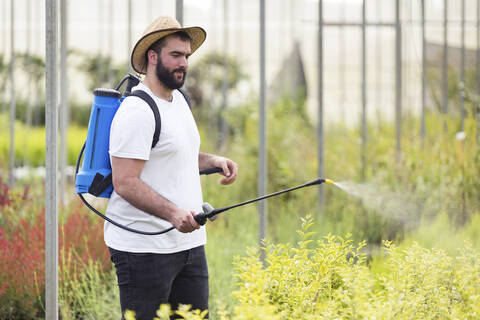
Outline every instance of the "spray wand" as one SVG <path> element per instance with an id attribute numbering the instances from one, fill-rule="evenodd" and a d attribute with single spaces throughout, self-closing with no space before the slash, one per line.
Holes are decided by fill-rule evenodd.
<path id="1" fill-rule="evenodd" d="M 302 188 L 317 185 L 319 185 L 323 183 L 334 184 L 333 180 L 320 178 L 310 182 L 294 187 L 276 192 L 271 194 L 266 195 L 253 199 L 242 202 L 237 204 L 222 208 L 215 209 L 208 203 L 204 203 L 202 207 L 204 212 L 197 214 L 194 218 L 198 224 L 203 225 L 207 222 L 207 218 L 212 221 L 215 220 L 217 215 L 228 210 L 235 208 L 255 202 L 278 195 L 296 190 Z"/>

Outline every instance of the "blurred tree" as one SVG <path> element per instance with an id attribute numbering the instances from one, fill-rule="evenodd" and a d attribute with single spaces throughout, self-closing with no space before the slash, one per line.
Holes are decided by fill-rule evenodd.
<path id="1" fill-rule="evenodd" d="M 185 86 L 192 100 L 192 106 L 196 107 L 196 114 L 199 121 L 208 121 L 211 129 L 216 128 L 215 132 L 218 132 L 220 120 L 226 118 L 223 113 L 226 109 L 222 111 L 221 107 L 223 102 L 222 91 L 225 85 L 229 95 L 232 95 L 239 86 L 240 83 L 248 78 L 246 74 L 242 71 L 240 63 L 233 57 L 225 57 L 224 53 L 212 52 L 205 55 L 204 57 L 189 68 L 187 79 Z M 224 78 L 227 73 L 227 79 Z M 233 102 L 233 99 L 228 100 Z"/>
<path id="2" fill-rule="evenodd" d="M 442 78 L 441 69 L 436 66 L 430 64 L 427 71 L 427 87 L 430 94 L 431 103 L 435 109 L 435 111 L 441 113 L 443 105 L 442 98 L 442 89 L 441 84 Z M 448 101 L 449 111 L 460 115 L 460 97 L 462 85 L 460 81 L 460 72 L 454 66 L 448 66 L 448 77 L 447 81 L 448 85 L 447 93 Z M 479 98 L 476 92 L 476 73 L 475 69 L 471 68 L 465 70 L 465 82 L 463 85 L 465 92 L 465 107 L 467 114 L 474 115 L 478 112 L 477 108 Z"/>
<path id="3" fill-rule="evenodd" d="M 26 53 L 17 53 L 15 61 L 18 66 L 17 72 L 22 73 L 27 76 L 28 81 L 32 81 L 32 88 L 35 93 L 35 97 L 23 97 L 21 96 L 17 97 L 17 109 L 16 118 L 26 123 L 28 118 L 33 120 L 32 125 L 44 125 L 45 97 L 45 60 L 42 56 Z M 29 106 L 28 100 L 32 104 Z"/>
<path id="4" fill-rule="evenodd" d="M 88 90 L 92 91 L 96 88 L 102 87 L 113 88 L 127 73 L 127 71 L 124 63 L 116 65 L 113 62 L 112 57 L 99 54 L 91 54 L 79 51 L 73 51 L 72 53 L 76 55 L 80 60 L 76 66 L 77 70 L 86 74 L 88 81 Z"/>

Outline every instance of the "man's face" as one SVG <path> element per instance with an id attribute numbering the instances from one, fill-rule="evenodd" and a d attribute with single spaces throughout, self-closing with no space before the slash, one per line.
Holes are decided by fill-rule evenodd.
<path id="1" fill-rule="evenodd" d="M 185 41 L 178 37 L 171 36 L 165 39 L 165 44 L 158 55 L 158 59 L 155 72 L 159 80 L 168 88 L 173 90 L 182 87 L 185 81 L 188 67 L 188 58 L 191 53 L 190 40 Z"/>

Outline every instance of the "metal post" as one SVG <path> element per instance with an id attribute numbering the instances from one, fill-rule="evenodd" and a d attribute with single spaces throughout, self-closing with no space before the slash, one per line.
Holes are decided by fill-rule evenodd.
<path id="1" fill-rule="evenodd" d="M 317 130 L 318 174 L 319 178 L 324 176 L 324 140 L 323 117 L 323 22 L 323 0 L 319 0 L 318 7 L 318 37 L 317 41 L 318 49 L 318 59 L 317 57 L 318 65 L 318 109 Z M 319 185 L 318 193 L 319 201 L 319 207 L 320 209 L 319 214 L 321 218 L 323 212 L 324 200 L 324 190 L 322 185 Z"/>
<path id="2" fill-rule="evenodd" d="M 127 56 L 127 60 L 126 58 L 127 64 L 126 69 L 130 72 L 134 71 L 133 70 L 131 66 L 130 60 L 130 56 L 132 51 L 132 6 L 132 0 L 127 0 L 127 13 L 128 19 L 127 17 L 128 22 L 127 31 L 127 51 L 128 49 Z"/>
<path id="3" fill-rule="evenodd" d="M 236 1 L 237 7 L 236 11 L 237 15 L 237 21 L 238 27 L 237 34 L 238 36 L 236 41 L 235 41 L 237 45 L 236 44 L 237 50 L 236 49 L 237 54 L 237 58 L 242 57 L 243 55 L 243 37 L 244 33 L 243 32 L 243 28 L 242 24 L 244 15 L 243 16 L 243 12 L 244 2 L 240 1 Z"/>
<path id="4" fill-rule="evenodd" d="M 153 13 L 155 12 L 153 8 L 153 0 L 149 0 L 148 3 L 148 5 L 146 7 L 147 12 L 146 16 L 148 17 L 148 21 L 149 23 L 153 21 L 154 17 L 153 18 Z"/>
<path id="5" fill-rule="evenodd" d="M 383 43 L 381 40 L 381 33 L 382 29 L 379 30 L 377 30 L 376 51 L 376 56 L 375 60 L 376 70 L 375 74 L 376 78 L 376 86 L 375 103 L 375 107 L 379 115 L 381 111 L 382 99 L 382 56 Z M 377 18 L 379 23 L 381 21 L 382 13 L 382 4 L 385 0 L 377 0 Z M 380 35 L 377 34 L 380 32 Z"/>
<path id="6" fill-rule="evenodd" d="M 267 193 L 267 156 L 266 125 L 266 84 L 265 65 L 266 61 L 265 56 L 265 0 L 260 0 L 260 81 L 260 90 L 259 94 L 260 98 L 259 115 L 259 157 L 258 192 L 261 197 Z M 259 202 L 259 239 L 262 245 L 262 240 L 266 238 L 267 218 L 267 202 L 263 200 Z M 262 249 L 262 259 L 264 259 L 263 251 Z"/>
<path id="7" fill-rule="evenodd" d="M 465 0 L 461 0 L 461 54 L 460 77 L 460 84 L 459 88 L 460 100 L 460 114 L 461 118 L 460 125 L 460 131 L 464 131 L 465 108 Z"/>
<path id="8" fill-rule="evenodd" d="M 14 173 L 15 163 L 15 113 L 16 109 L 15 90 L 14 67 L 15 62 L 15 58 L 14 25 L 14 0 L 10 0 L 10 12 L 11 16 L 10 25 L 10 64 L 9 68 L 10 76 L 10 116 L 10 147 L 9 154 L 10 152 L 9 163 L 9 185 L 13 186 L 15 179 Z"/>
<path id="9" fill-rule="evenodd" d="M 346 46 L 345 45 L 345 28 L 342 26 L 340 26 L 340 30 L 339 41 L 340 42 L 339 49 L 339 58 L 340 62 L 339 71 L 340 93 L 341 91 L 340 100 L 341 116 L 341 120 L 345 125 L 346 121 L 346 78 L 346 67 L 345 67 L 347 59 L 345 57 Z M 341 6 L 341 16 L 342 22 L 346 22 L 346 5 L 345 0 L 343 0 Z"/>
<path id="10" fill-rule="evenodd" d="M 395 83 L 396 87 L 395 94 L 395 110 L 396 132 L 396 160 L 398 164 L 401 154 L 401 130 L 402 122 L 401 124 L 402 108 L 402 37 L 401 33 L 400 10 L 400 0 L 396 0 L 395 17 L 396 43 L 395 50 L 396 48 L 395 59 Z"/>
<path id="11" fill-rule="evenodd" d="M 7 5 L 8 1 L 6 0 L 4 1 L 3 2 L 2 15 L 3 23 L 3 35 L 2 42 L 4 54 L 3 57 L 5 64 L 8 53 L 8 48 L 7 46 L 8 38 L 7 11 L 8 13 Z M 1 112 L 3 112 L 7 111 L 8 92 L 8 88 L 7 83 L 5 80 L 3 89 L 1 93 L 3 98 L 1 102 Z"/>
<path id="12" fill-rule="evenodd" d="M 110 53 L 110 58 L 113 63 L 114 33 L 114 18 L 115 10 L 114 2 L 113 0 L 109 0 L 108 7 L 109 5 L 108 15 L 109 13 L 108 34 L 108 48 L 110 48 L 111 49 L 107 51 Z M 108 83 L 111 85 L 114 81 L 114 72 L 113 68 L 109 68 L 108 75 Z"/>
<path id="13" fill-rule="evenodd" d="M 361 28 L 362 48 L 361 60 L 362 72 L 361 77 L 362 103 L 361 126 L 361 135 L 362 139 L 361 146 L 361 178 L 363 182 L 366 177 L 366 156 L 367 152 L 366 148 L 367 144 L 367 133 L 366 96 L 366 0 L 362 0 L 362 24 Z"/>
<path id="14" fill-rule="evenodd" d="M 448 111 L 448 72 L 447 68 L 448 56 L 448 21 L 447 23 L 448 15 L 448 0 L 444 0 L 444 8 L 443 27 L 444 50 L 442 70 L 442 80 L 443 98 L 442 111 L 445 116 Z M 448 130 L 447 129 L 447 123 L 445 118 L 444 121 L 444 131 Z"/>
<path id="15" fill-rule="evenodd" d="M 61 70 L 60 75 L 60 151 L 60 202 L 62 206 L 66 204 L 65 198 L 66 178 L 66 173 L 65 169 L 67 164 L 67 133 L 69 117 L 68 90 L 67 53 L 68 43 L 67 34 L 68 12 L 68 0 L 61 0 L 60 3 L 60 67 Z"/>
<path id="16" fill-rule="evenodd" d="M 179 23 L 183 26 L 183 15 L 184 11 L 183 4 L 183 0 L 176 0 L 176 18 Z"/>
<path id="17" fill-rule="evenodd" d="M 425 0 L 421 0 L 421 23 L 422 45 L 422 91 L 421 102 L 422 106 L 420 135 L 421 139 L 422 148 L 424 143 L 426 132 L 426 125 L 425 121 L 426 121 L 425 117 L 426 107 L 426 46 L 425 23 Z"/>
<path id="18" fill-rule="evenodd" d="M 45 242 L 46 246 L 45 281 L 46 319 L 58 319 L 58 234 L 57 189 L 57 129 L 58 125 L 57 112 L 57 71 L 56 66 L 57 60 L 57 5 L 56 0 L 46 0 L 46 92 L 46 111 L 45 115 L 46 133 L 46 196 L 45 200 L 46 206 L 46 225 Z"/>
<path id="19" fill-rule="evenodd" d="M 25 112 L 26 130 L 26 136 L 23 142 L 23 147 L 25 151 L 27 147 L 27 141 L 29 138 L 31 124 L 32 102 L 32 78 L 30 75 L 27 80 L 27 103 Z M 32 53 L 30 52 L 31 36 L 31 4 L 29 0 L 27 0 L 26 9 L 26 20 L 27 18 L 26 27 L 26 57 L 27 61 L 26 64 L 29 65 L 31 60 Z M 29 165 L 28 157 L 25 153 L 23 157 L 24 165 Z"/>
<path id="20" fill-rule="evenodd" d="M 229 40 L 228 31 L 228 0 L 223 0 L 223 39 L 224 48 L 223 65 L 224 70 L 223 71 L 224 74 L 222 84 L 222 102 L 218 118 L 219 124 L 218 149 L 222 151 L 224 147 L 228 129 L 226 120 L 225 119 L 225 112 L 227 107 L 228 99 L 227 90 L 228 92 L 228 76 L 229 72 L 228 59 L 228 38 Z"/>
<path id="21" fill-rule="evenodd" d="M 477 98 L 475 102 L 476 106 L 476 126 L 477 128 L 476 133 L 476 137 L 477 145 L 480 144 L 480 0 L 477 0 L 477 12 L 476 23 L 477 21 L 476 30 L 477 41 L 476 56 L 476 96 Z"/>
<path id="22" fill-rule="evenodd" d="M 103 85 L 103 69 L 104 67 L 102 59 L 102 52 L 103 36 L 102 38 L 103 32 L 102 28 L 103 14 L 104 10 L 103 9 L 103 1 L 99 1 L 97 2 L 98 6 L 98 12 L 97 10 L 98 18 L 98 23 L 97 30 L 96 34 L 98 43 L 97 44 L 97 79 L 97 85 L 94 87 L 102 87 Z"/>

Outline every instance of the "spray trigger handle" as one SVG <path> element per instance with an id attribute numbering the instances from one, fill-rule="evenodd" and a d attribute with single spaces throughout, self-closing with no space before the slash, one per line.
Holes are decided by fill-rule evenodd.
<path id="1" fill-rule="evenodd" d="M 209 203 L 205 202 L 202 206 L 202 210 L 204 211 L 194 216 L 195 221 L 200 225 L 205 225 L 207 221 L 207 219 L 211 221 L 213 221 L 217 219 L 217 215 L 216 214 L 211 216 L 209 215 L 215 210 Z"/>
<path id="2" fill-rule="evenodd" d="M 209 217 L 207 218 L 211 221 L 215 221 L 218 217 L 217 215 L 208 216 L 210 214 L 214 211 L 214 209 L 209 203 L 205 202 L 202 206 L 203 212 Z"/>

